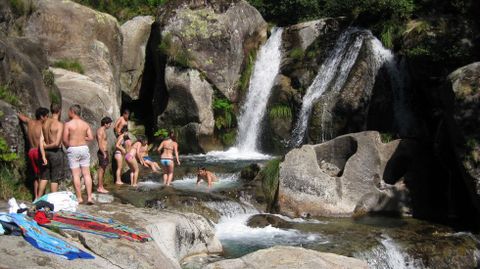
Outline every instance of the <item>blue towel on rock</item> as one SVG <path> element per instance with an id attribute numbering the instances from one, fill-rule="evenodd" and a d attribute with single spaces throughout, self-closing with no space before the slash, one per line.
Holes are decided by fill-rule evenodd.
<path id="1" fill-rule="evenodd" d="M 6 215 L 10 218 L 12 222 L 19 226 L 23 232 L 23 235 L 26 241 L 30 243 L 33 246 L 40 250 L 57 254 L 62 256 L 70 260 L 79 258 L 90 259 L 95 258 L 90 254 L 85 252 L 62 240 L 52 236 L 45 232 L 35 221 L 30 219 L 22 214 L 13 213 Z"/>

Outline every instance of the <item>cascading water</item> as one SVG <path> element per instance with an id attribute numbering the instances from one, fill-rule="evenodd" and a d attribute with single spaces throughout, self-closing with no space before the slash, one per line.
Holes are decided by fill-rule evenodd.
<path id="1" fill-rule="evenodd" d="M 393 239 L 386 235 L 382 235 L 383 238 L 379 241 L 381 245 L 369 251 L 368 251 L 354 255 L 357 258 L 367 261 L 367 262 L 371 268 L 382 269 L 414 269 L 425 268 L 421 260 L 416 260 L 407 254 L 395 243 Z"/>
<path id="2" fill-rule="evenodd" d="M 235 146 L 226 151 L 212 151 L 206 155 L 220 159 L 267 159 L 269 156 L 262 154 L 258 152 L 258 138 L 261 132 L 261 122 L 265 114 L 267 104 L 275 78 L 278 73 L 280 65 L 281 57 L 282 28 L 274 28 L 270 37 L 265 44 L 261 47 L 256 60 L 247 95 L 246 100 L 242 108 L 238 121 L 238 128 L 237 141 Z"/>
<path id="3" fill-rule="evenodd" d="M 337 40 L 335 47 L 321 66 L 313 82 L 307 90 L 305 95 L 303 98 L 302 107 L 295 127 L 293 131 L 291 143 L 292 146 L 298 146 L 303 142 L 311 111 L 314 104 L 325 91 L 330 88 L 336 88 L 340 89 L 344 84 L 357 57 L 364 39 L 365 35 L 360 33 L 367 32 L 352 28 L 343 32 Z"/>
<path id="4" fill-rule="evenodd" d="M 242 109 L 239 119 L 238 134 L 236 146 L 240 152 L 257 152 L 258 137 L 261 132 L 261 121 L 265 113 L 267 104 L 275 78 L 279 70 L 281 58 L 281 52 L 280 50 L 283 28 L 274 28 L 270 37 L 266 43 L 261 49 L 256 60 L 253 74 L 251 78 L 247 97 Z"/>

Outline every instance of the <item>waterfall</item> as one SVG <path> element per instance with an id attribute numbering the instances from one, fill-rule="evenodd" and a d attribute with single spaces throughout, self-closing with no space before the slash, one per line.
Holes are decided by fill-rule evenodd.
<path id="1" fill-rule="evenodd" d="M 280 47 L 281 45 L 283 28 L 274 28 L 270 37 L 260 50 L 254 66 L 254 70 L 251 78 L 246 100 L 243 106 L 239 117 L 238 132 L 236 147 L 240 152 L 257 152 L 258 137 L 261 132 L 261 121 L 265 113 L 267 104 L 275 78 L 278 73 L 280 65 L 281 55 Z"/>
<path id="2" fill-rule="evenodd" d="M 370 268 L 387 269 L 406 269 L 425 268 L 421 260 L 416 260 L 407 254 L 395 243 L 393 239 L 386 235 L 382 235 L 383 238 L 379 241 L 381 245 L 369 251 L 364 252 L 360 253 L 354 255 L 355 257 L 366 261 Z"/>
<path id="3" fill-rule="evenodd" d="M 307 90 L 303 100 L 301 110 L 292 135 L 291 146 L 298 146 L 303 142 L 311 111 L 314 104 L 325 91 L 330 88 L 334 89 L 338 88 L 339 89 L 343 86 L 358 55 L 365 35 L 359 34 L 359 29 L 351 28 L 342 33 L 337 40 L 334 48 L 320 67 L 314 80 Z"/>

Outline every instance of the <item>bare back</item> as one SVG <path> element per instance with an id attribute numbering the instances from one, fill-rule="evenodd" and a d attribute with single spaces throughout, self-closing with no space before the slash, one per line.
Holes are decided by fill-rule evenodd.
<path id="1" fill-rule="evenodd" d="M 71 147 L 87 145 L 87 141 L 93 140 L 92 132 L 90 126 L 83 120 L 78 118 L 74 118 L 65 124 L 64 139 L 64 143 L 66 143 L 66 146 Z"/>
<path id="2" fill-rule="evenodd" d="M 114 127 L 114 131 L 118 134 L 119 134 L 123 127 L 128 125 L 128 123 L 123 116 L 120 116 L 116 121 Z"/>
<path id="3" fill-rule="evenodd" d="M 41 135 L 42 135 L 42 122 L 38 120 L 29 120 L 28 123 L 27 127 L 28 129 L 28 137 L 31 149 L 32 148 L 38 148 Z"/>
<path id="4" fill-rule="evenodd" d="M 51 144 L 55 144 L 51 147 L 53 148 L 57 148 L 61 146 L 61 139 L 63 132 L 63 123 L 55 119 L 50 118 L 46 120 L 46 121 L 43 125 L 43 133 L 45 137 L 45 142 L 47 145 Z"/>
<path id="5" fill-rule="evenodd" d="M 177 143 L 174 141 L 170 139 L 162 141 L 162 142 L 159 147 L 160 148 L 163 150 L 161 156 L 161 158 L 173 158 L 174 152 L 176 152 L 177 148 Z"/>

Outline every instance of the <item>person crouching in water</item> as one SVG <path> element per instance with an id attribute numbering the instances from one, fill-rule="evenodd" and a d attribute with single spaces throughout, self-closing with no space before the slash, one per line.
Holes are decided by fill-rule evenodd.
<path id="1" fill-rule="evenodd" d="M 211 172 L 205 169 L 207 168 L 204 167 L 202 167 L 198 169 L 197 174 L 197 183 L 195 184 L 199 185 L 201 183 L 199 182 L 205 181 L 208 183 L 208 187 L 211 188 L 213 186 L 213 182 L 217 181 L 217 179 L 215 175 Z"/>
<path id="2" fill-rule="evenodd" d="M 160 162 L 162 166 L 163 174 L 163 181 L 165 185 L 169 186 L 173 180 L 174 166 L 174 159 L 173 157 L 174 153 L 178 165 L 180 165 L 178 154 L 178 146 L 174 132 L 170 130 L 169 135 L 166 139 L 162 141 L 158 148 L 158 152 L 160 153 L 160 158 L 161 158 Z"/>
<path id="3" fill-rule="evenodd" d="M 143 164 L 143 166 L 151 168 L 154 173 L 155 173 L 159 172 L 160 168 L 159 164 L 153 160 L 149 155 L 148 157 L 149 146 L 148 142 L 146 139 L 142 138 L 142 145 L 141 145 L 139 154 L 140 156 L 140 160 L 143 160 L 142 166 Z"/>
<path id="4" fill-rule="evenodd" d="M 121 179 L 122 170 L 123 166 L 123 159 L 126 154 L 130 149 L 131 145 L 131 141 L 128 135 L 128 129 L 126 126 L 122 128 L 116 141 L 116 146 L 115 144 L 116 149 L 114 153 L 114 157 L 116 161 L 115 182 L 115 184 L 120 185 L 124 184 L 123 183 Z"/>

